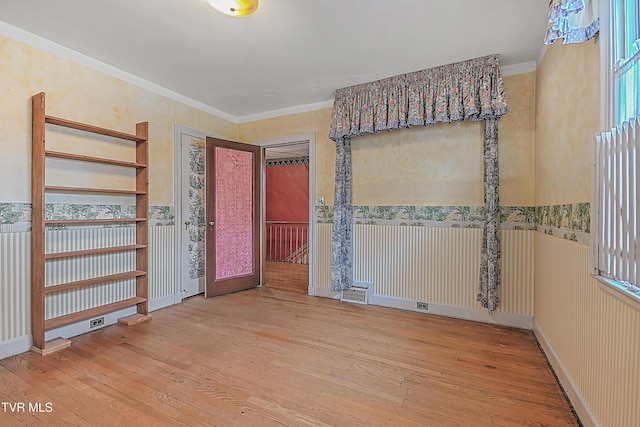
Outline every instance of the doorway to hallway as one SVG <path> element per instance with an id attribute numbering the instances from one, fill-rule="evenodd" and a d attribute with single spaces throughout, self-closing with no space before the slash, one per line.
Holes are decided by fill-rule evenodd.
<path id="1" fill-rule="evenodd" d="M 307 294 L 309 290 L 309 142 L 298 143 L 267 147 L 264 151 L 265 157 L 265 216 L 264 237 L 264 286 L 272 288 Z"/>

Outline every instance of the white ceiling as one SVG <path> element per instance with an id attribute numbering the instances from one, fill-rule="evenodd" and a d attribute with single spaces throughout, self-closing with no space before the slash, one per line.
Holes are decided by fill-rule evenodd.
<path id="1" fill-rule="evenodd" d="M 542 48 L 542 41 L 546 27 L 548 0 L 262 0 L 257 14 L 246 18 L 232 18 L 215 11 L 203 0 L 0 0 L 0 21 L 25 30 L 199 102 L 239 120 L 268 112 L 330 101 L 338 88 L 494 53 L 500 54 L 503 66 L 535 61 Z"/>

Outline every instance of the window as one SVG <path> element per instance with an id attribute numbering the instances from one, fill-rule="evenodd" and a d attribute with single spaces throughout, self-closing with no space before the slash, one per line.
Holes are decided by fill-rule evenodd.
<path id="1" fill-rule="evenodd" d="M 601 281 L 610 285 L 607 290 L 618 289 L 636 306 L 640 308 L 640 215 L 637 211 L 640 186 L 640 173 L 637 169 L 638 157 L 640 150 L 640 45 L 640 5 L 637 0 L 614 0 L 603 2 L 601 13 L 601 46 L 603 53 L 601 57 L 603 85 L 602 97 L 603 101 L 602 129 L 614 129 L 596 136 L 594 157 L 593 220 L 594 273 Z"/>
<path id="2" fill-rule="evenodd" d="M 614 114 L 615 120 L 614 125 L 619 125 L 640 115 L 640 97 L 638 93 L 640 89 L 640 2 L 636 0 L 612 0 L 611 5 L 611 44 L 614 84 Z"/>

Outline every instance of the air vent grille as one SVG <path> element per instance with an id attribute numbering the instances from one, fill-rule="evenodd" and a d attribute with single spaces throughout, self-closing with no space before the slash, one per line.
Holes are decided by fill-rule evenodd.
<path id="1" fill-rule="evenodd" d="M 342 290 L 341 297 L 341 301 L 366 305 L 368 304 L 368 289 L 365 287 L 361 287 L 353 286 L 349 288 Z"/>

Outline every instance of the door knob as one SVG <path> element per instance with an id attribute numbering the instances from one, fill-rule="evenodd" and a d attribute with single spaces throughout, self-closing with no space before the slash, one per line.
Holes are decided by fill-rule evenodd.
<path id="1" fill-rule="evenodd" d="M 190 221 L 188 220 L 184 222 L 185 227 L 185 231 L 187 229 L 190 224 Z"/>
<path id="2" fill-rule="evenodd" d="M 214 226 L 214 221 L 209 221 L 208 225 L 212 227 Z"/>

